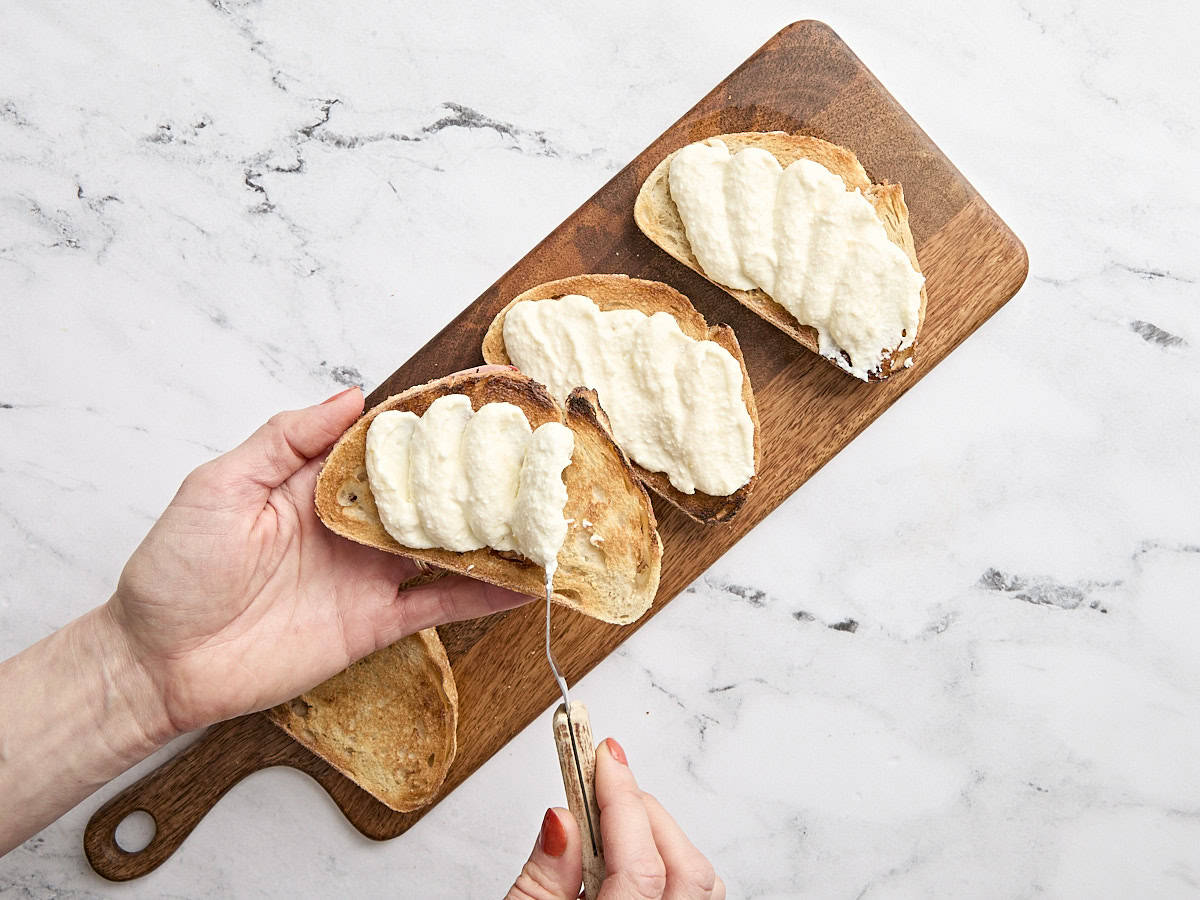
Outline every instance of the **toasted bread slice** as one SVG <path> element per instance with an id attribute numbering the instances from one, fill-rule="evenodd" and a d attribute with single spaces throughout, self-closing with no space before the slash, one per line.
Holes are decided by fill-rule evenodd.
<path id="1" fill-rule="evenodd" d="M 400 554 L 534 597 L 544 596 L 544 569 L 518 555 L 485 548 L 462 553 L 441 549 L 415 549 L 400 545 L 381 526 L 365 467 L 365 435 L 376 414 L 386 410 L 407 410 L 420 415 L 440 396 L 454 393 L 467 395 L 476 409 L 488 402 L 510 402 L 522 408 L 533 429 L 549 421 L 561 421 L 574 431 L 575 445 L 571 463 L 562 473 L 569 494 L 563 517 L 570 519 L 567 537 L 559 554 L 553 597 L 556 602 L 607 622 L 627 625 L 648 610 L 658 588 L 662 549 L 650 500 L 628 461 L 612 439 L 607 421 L 592 391 L 573 391 L 564 412 L 541 385 L 513 369 L 460 373 L 409 389 L 366 412 L 334 445 L 320 473 L 316 489 L 316 507 L 319 517 L 332 531 L 363 544 Z"/>
<path id="2" fill-rule="evenodd" d="M 732 154 L 744 147 L 755 146 L 772 153 L 784 168 L 799 158 L 812 159 L 843 179 L 847 190 L 859 190 L 873 206 L 890 240 L 905 252 L 916 271 L 920 272 L 902 188 L 899 184 L 873 184 L 851 150 L 817 138 L 801 134 L 746 132 L 712 136 L 726 143 Z M 668 178 L 673 152 L 660 162 L 645 181 L 635 201 L 634 216 L 636 224 L 648 238 L 676 259 L 707 278 L 693 253 L 675 203 L 671 198 Z M 817 331 L 800 323 L 791 313 L 760 289 L 747 291 L 731 288 L 712 282 L 751 310 L 812 351 L 819 353 Z M 916 350 L 915 338 L 913 344 L 895 354 L 885 347 L 880 369 L 870 374 L 869 380 L 878 381 L 906 366 Z M 925 317 L 927 294 L 922 285 L 918 330 Z"/>
<path id="3" fill-rule="evenodd" d="M 440 788 L 456 753 L 458 697 L 448 658 L 435 629 L 430 628 L 408 636 L 368 656 L 299 697 L 268 710 L 269 717 L 284 730 L 389 807 L 403 813 L 426 805 Z"/>
<path id="4" fill-rule="evenodd" d="M 754 486 L 760 463 L 759 421 L 750 380 L 740 348 L 732 328 L 726 325 L 709 326 L 704 318 L 684 295 L 664 283 L 630 278 L 626 275 L 593 275 L 570 277 L 538 285 L 517 296 L 496 315 L 486 334 L 482 346 L 484 359 L 489 363 L 511 365 L 504 341 L 503 326 L 507 312 L 517 303 L 528 300 L 554 299 L 569 294 L 579 294 L 591 298 L 602 311 L 614 309 L 635 309 L 650 315 L 663 310 L 675 318 L 684 334 L 696 340 L 711 340 L 725 349 L 737 360 L 743 375 L 743 399 L 754 426 L 754 455 L 755 477 L 732 494 L 723 497 L 699 492 L 686 494 L 673 487 L 665 473 L 650 472 L 631 460 L 636 475 L 651 489 L 697 521 L 707 524 L 729 521 L 742 507 Z M 604 397 L 599 397 L 600 406 L 604 406 Z"/>

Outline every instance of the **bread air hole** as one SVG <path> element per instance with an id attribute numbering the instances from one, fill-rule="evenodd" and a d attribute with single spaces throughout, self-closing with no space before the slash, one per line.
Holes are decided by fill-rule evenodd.
<path id="1" fill-rule="evenodd" d="M 573 551 L 583 561 L 586 566 L 603 568 L 607 567 L 606 557 L 603 543 L 595 544 L 590 541 L 586 532 L 573 537 Z"/>
<path id="2" fill-rule="evenodd" d="M 340 506 L 345 507 L 353 505 L 358 502 L 361 483 L 356 480 L 347 478 L 338 489 L 337 500 Z"/>
<path id="3" fill-rule="evenodd" d="M 299 697 L 289 700 L 289 706 L 292 713 L 299 717 L 303 718 L 307 717 L 311 709 L 311 705 Z"/>
<path id="4" fill-rule="evenodd" d="M 341 508 L 341 513 L 346 519 L 367 523 L 371 522 L 375 514 L 375 506 L 366 477 L 365 469 L 359 469 L 354 475 L 346 478 L 340 485 L 335 499 Z"/>

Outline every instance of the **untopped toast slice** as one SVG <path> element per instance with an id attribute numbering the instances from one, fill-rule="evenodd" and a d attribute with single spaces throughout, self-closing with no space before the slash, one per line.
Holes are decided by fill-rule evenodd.
<path id="1" fill-rule="evenodd" d="M 573 390 L 563 411 L 542 386 L 513 369 L 459 373 L 405 390 L 366 412 L 334 445 L 321 471 L 316 488 L 316 508 L 320 519 L 333 531 L 357 542 L 416 559 L 534 597 L 544 596 L 544 569 L 518 555 L 485 548 L 462 553 L 441 549 L 415 549 L 400 545 L 382 527 L 370 489 L 365 464 L 365 438 L 372 420 L 383 410 L 406 410 L 421 416 L 434 400 L 446 394 L 465 394 L 476 409 L 488 402 L 509 402 L 521 408 L 533 428 L 555 420 L 570 426 L 576 439 L 572 460 L 562 474 L 569 495 L 563 515 L 569 521 L 568 534 L 559 553 L 553 600 L 608 623 L 626 624 L 639 618 L 650 606 L 658 587 L 662 548 L 650 499 L 624 454 L 614 442 L 593 391 Z"/>
<path id="2" fill-rule="evenodd" d="M 890 241 L 904 250 L 916 272 L 920 270 L 901 184 L 873 184 L 852 151 L 812 136 L 779 132 L 745 132 L 711 136 L 724 142 L 732 154 L 744 147 L 755 146 L 772 153 L 783 168 L 800 158 L 809 158 L 842 178 L 847 190 L 860 190 L 875 210 Z M 634 219 L 641 231 L 652 241 L 677 260 L 707 278 L 693 253 L 676 206 L 671 197 L 668 178 L 673 153 L 662 160 L 645 180 L 635 201 Z M 817 331 L 801 322 L 760 288 L 748 291 L 730 288 L 708 279 L 757 314 L 810 350 L 819 354 Z M 885 347 L 881 367 L 869 376 L 869 380 L 878 381 L 906 366 L 916 351 L 916 339 L 910 346 L 896 353 Z M 927 294 L 922 285 L 918 330 L 925 317 Z"/>
<path id="3" fill-rule="evenodd" d="M 636 474 L 649 488 L 697 521 L 707 524 L 725 522 L 731 519 L 745 503 L 756 481 L 760 463 L 759 423 L 751 383 L 736 335 L 728 325 L 709 326 L 704 317 L 683 294 L 664 283 L 631 278 L 626 275 L 591 274 L 570 277 L 540 284 L 518 295 L 495 316 L 485 336 L 482 347 L 484 359 L 489 363 L 512 365 L 504 343 L 503 326 L 507 312 L 521 301 L 559 298 L 572 293 L 590 297 L 602 311 L 614 309 L 635 309 L 650 315 L 663 310 L 675 318 L 684 334 L 696 340 L 711 340 L 725 349 L 737 360 L 743 376 L 742 397 L 754 426 L 754 458 L 755 474 L 746 484 L 730 495 L 720 496 L 698 492 L 687 494 L 672 486 L 665 473 L 649 471 L 631 461 Z M 604 398 L 599 396 L 599 403 L 603 408 Z"/>
<path id="4" fill-rule="evenodd" d="M 408 636 L 376 652 L 291 701 L 268 710 L 268 715 L 276 724 L 390 808 L 404 813 L 428 804 L 440 788 L 456 754 L 458 695 L 448 658 L 434 627 Z"/>

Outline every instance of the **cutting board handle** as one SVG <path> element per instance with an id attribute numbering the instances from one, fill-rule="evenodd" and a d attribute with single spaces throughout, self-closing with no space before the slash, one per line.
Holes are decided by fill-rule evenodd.
<path id="1" fill-rule="evenodd" d="M 291 740 L 260 713 L 215 724 L 194 744 L 105 803 L 90 819 L 84 831 L 84 850 L 90 864 L 97 873 L 111 881 L 127 881 L 149 873 L 169 858 L 205 815 L 228 790 L 253 771 L 285 762 Z M 133 852 L 122 849 L 116 841 L 116 828 L 128 815 L 140 811 L 151 815 L 156 829 L 152 839 L 143 849 Z"/>

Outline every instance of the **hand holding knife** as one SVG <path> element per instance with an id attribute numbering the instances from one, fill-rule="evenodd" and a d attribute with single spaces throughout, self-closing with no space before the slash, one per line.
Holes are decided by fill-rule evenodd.
<path id="1" fill-rule="evenodd" d="M 551 623 L 551 591 L 547 584 L 546 607 L 546 653 L 548 661 L 563 698 L 553 717 L 553 731 L 569 809 L 579 825 L 582 842 L 584 896 L 589 900 L 596 900 L 606 873 L 600 826 L 600 815 L 595 793 L 595 748 L 587 708 L 582 702 L 570 700 L 566 683 L 553 658 L 550 641 Z"/>

